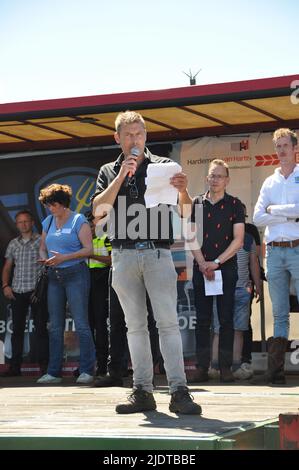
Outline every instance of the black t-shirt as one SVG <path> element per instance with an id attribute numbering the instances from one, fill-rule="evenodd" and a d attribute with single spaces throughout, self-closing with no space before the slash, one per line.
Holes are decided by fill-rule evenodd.
<path id="1" fill-rule="evenodd" d="M 113 207 L 114 211 L 110 216 L 108 224 L 109 238 L 114 246 L 119 242 L 137 241 L 148 240 L 172 244 L 173 240 L 172 207 L 164 204 L 148 209 L 145 206 L 144 196 L 146 189 L 146 179 L 148 165 L 154 163 L 167 163 L 173 161 L 170 159 L 153 155 L 146 147 L 145 152 L 145 159 L 138 168 L 135 175 L 136 186 L 132 184 L 128 185 L 124 182 L 121 187 L 117 196 Z M 92 198 L 103 192 L 116 177 L 120 170 L 124 157 L 122 153 L 116 161 L 103 165 L 100 169 L 97 180 L 96 191 Z M 137 186 L 138 197 L 133 197 L 136 193 Z"/>
<path id="2" fill-rule="evenodd" d="M 202 235 L 203 237 L 201 250 L 205 260 L 208 261 L 212 261 L 225 251 L 232 241 L 233 239 L 233 228 L 234 224 L 245 222 L 244 212 L 241 201 L 237 198 L 225 193 L 224 197 L 219 201 L 213 205 L 207 198 L 207 194 L 201 195 L 194 199 L 192 209 L 191 221 L 198 223 L 195 219 L 195 208 L 196 204 L 202 204 L 203 208 L 203 222 Z M 222 264 L 225 265 L 232 263 L 236 264 L 236 255 Z"/>

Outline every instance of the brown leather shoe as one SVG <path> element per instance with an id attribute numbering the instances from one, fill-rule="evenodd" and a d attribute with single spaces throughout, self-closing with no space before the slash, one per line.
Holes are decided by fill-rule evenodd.
<path id="1" fill-rule="evenodd" d="M 198 367 L 195 372 L 193 376 L 193 377 L 188 380 L 188 383 L 198 383 L 205 382 L 209 381 L 208 371 L 202 367 Z"/>
<path id="2" fill-rule="evenodd" d="M 223 368 L 221 369 L 220 370 L 220 382 L 226 383 L 230 383 L 235 382 L 235 379 L 230 369 L 231 368 Z"/>
<path id="3" fill-rule="evenodd" d="M 112 376 L 108 374 L 109 375 L 107 375 L 103 377 L 96 377 L 95 381 L 94 382 L 94 387 L 122 387 L 123 385 L 123 381 L 122 377 Z"/>

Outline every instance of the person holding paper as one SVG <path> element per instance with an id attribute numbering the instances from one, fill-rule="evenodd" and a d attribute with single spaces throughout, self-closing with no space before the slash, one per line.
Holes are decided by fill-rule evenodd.
<path id="1" fill-rule="evenodd" d="M 151 208 L 146 208 L 144 197 L 146 186 L 145 179 L 148 167 L 156 163 L 166 163 L 172 160 L 153 155 L 145 146 L 146 138 L 145 122 L 141 115 L 135 112 L 127 111 L 118 115 L 115 124 L 116 131 L 114 135 L 116 142 L 120 145 L 122 152 L 116 161 L 105 165 L 101 168 L 98 176 L 96 192 L 93 198 L 93 211 L 96 218 L 105 220 L 106 214 L 110 215 L 109 226 L 115 220 L 113 233 L 108 233 L 112 246 L 112 286 L 116 292 L 124 312 L 127 329 L 128 344 L 133 368 L 133 391 L 126 404 L 118 404 L 115 412 L 123 414 L 155 410 L 156 404 L 153 394 L 153 366 L 147 322 L 146 291 L 148 293 L 159 332 L 160 344 L 171 395 L 169 409 L 173 412 L 187 414 L 201 414 L 201 407 L 193 401 L 186 384 L 181 336 L 179 329 L 177 313 L 177 277 L 170 250 L 170 245 L 173 241 L 172 231 L 171 210 L 164 204 Z M 174 175 L 168 182 L 178 190 L 178 201 L 181 206 L 190 199 L 187 189 L 187 178 L 182 172 Z"/>
<path id="2" fill-rule="evenodd" d="M 213 295 L 217 294 L 217 307 L 220 326 L 219 337 L 219 356 L 220 378 L 221 382 L 232 382 L 234 378 L 231 371 L 234 333 L 233 328 L 233 318 L 234 296 L 237 279 L 237 263 L 236 254 L 243 245 L 245 219 L 241 201 L 237 198 L 226 193 L 226 188 L 229 182 L 229 168 L 223 160 L 217 159 L 211 162 L 207 177 L 208 189 L 206 193 L 193 199 L 191 221 L 194 229 L 199 231 L 199 223 L 196 219 L 196 206 L 202 204 L 203 208 L 202 246 L 198 243 L 191 248 L 194 258 L 193 275 L 194 297 L 197 318 L 195 331 L 196 337 L 197 371 L 194 378 L 194 382 L 201 382 L 208 381 L 208 372 L 210 361 L 210 331 L 213 314 Z M 215 271 L 220 273 L 216 276 L 222 278 L 222 294 L 213 290 L 207 295 L 207 287 L 211 281 L 215 281 Z"/>

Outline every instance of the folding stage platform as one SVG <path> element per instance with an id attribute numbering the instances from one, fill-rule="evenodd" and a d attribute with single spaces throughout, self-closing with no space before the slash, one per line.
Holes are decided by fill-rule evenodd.
<path id="1" fill-rule="evenodd" d="M 299 376 L 288 376 L 288 386 L 253 386 L 244 381 L 229 385 L 224 385 L 213 381 L 200 385 L 191 385 L 190 389 L 195 399 L 203 408 L 202 416 L 173 415 L 168 409 L 169 397 L 163 376 L 158 376 L 155 396 L 157 403 L 157 411 L 130 415 L 119 415 L 115 413 L 115 405 L 124 400 L 130 391 L 130 387 L 116 388 L 96 388 L 89 386 L 77 386 L 73 377 L 65 377 L 62 384 L 58 386 L 39 386 L 35 384 L 36 377 L 20 377 L 8 379 L 1 378 L 0 389 L 1 412 L 0 419 L 0 450 L 18 449 L 115 450 L 156 450 L 251 449 L 279 449 L 278 417 L 280 413 L 298 412 L 299 402 Z"/>

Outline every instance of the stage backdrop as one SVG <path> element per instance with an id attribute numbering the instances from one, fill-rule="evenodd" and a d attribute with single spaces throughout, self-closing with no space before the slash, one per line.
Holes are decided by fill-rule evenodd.
<path id="1" fill-rule="evenodd" d="M 84 213 L 89 207 L 89 199 L 95 188 L 96 176 L 101 165 L 116 158 L 120 150 L 116 147 L 107 149 L 70 151 L 57 153 L 46 153 L 18 158 L 0 159 L 0 171 L 3 176 L 1 184 L 0 197 L 1 229 L 0 234 L 0 251 L 2 263 L 7 242 L 16 235 L 14 217 L 17 211 L 23 208 L 28 208 L 33 212 L 36 222 L 36 230 L 40 231 L 42 221 L 46 214 L 38 200 L 39 189 L 53 182 L 69 184 L 73 189 L 72 209 Z M 237 196 L 246 204 L 250 222 L 260 188 L 265 178 L 272 173 L 279 163 L 273 149 L 271 133 L 256 134 L 238 136 L 206 137 L 189 141 L 150 145 L 151 152 L 164 156 L 168 156 L 181 164 L 189 179 L 189 188 L 192 196 L 202 193 L 206 190 L 206 178 L 210 161 L 216 158 L 224 159 L 230 167 L 230 183 L 227 190 L 230 194 Z M 178 314 L 186 362 L 193 362 L 195 347 L 194 333 L 195 321 L 192 282 L 192 256 L 184 250 L 184 244 L 180 237 L 180 220 L 175 216 L 176 241 L 172 250 L 174 260 L 179 277 L 178 286 Z M 4 343 L 6 338 L 6 348 L 4 356 L 0 346 L 0 363 L 6 360 L 10 353 L 10 307 L 1 296 L 0 301 L 0 340 Z M 66 321 L 65 342 L 65 357 L 69 360 L 78 359 L 78 346 L 72 320 L 69 316 Z M 34 362 L 34 339 L 32 323 L 29 319 L 27 337 L 24 350 L 24 362 Z M 272 335 L 272 317 L 266 288 L 267 336 Z M 259 311 L 256 307 L 253 322 L 255 340 L 260 338 L 260 326 Z M 299 323 L 293 320 L 291 315 L 291 338 L 299 338 Z"/>
<path id="2" fill-rule="evenodd" d="M 267 176 L 271 175 L 278 166 L 277 156 L 273 150 L 272 133 L 254 133 L 249 135 L 233 136 L 207 137 L 174 144 L 172 155 L 180 163 L 188 177 L 190 192 L 193 197 L 206 191 L 206 179 L 209 163 L 216 158 L 223 159 L 229 165 L 230 173 L 230 181 L 227 192 L 240 198 L 247 207 L 248 217 L 247 221 L 251 222 L 254 208 L 263 182 Z M 269 297 L 267 283 L 264 283 L 265 295 L 266 337 L 273 335 L 273 326 L 271 303 Z M 253 304 L 253 314 L 252 319 L 254 339 L 261 340 L 260 317 L 260 306 Z M 299 331 L 298 314 L 294 313 L 290 317 L 290 339 L 299 338 Z M 191 288 L 192 257 L 186 252 L 186 276 L 188 284 Z M 298 312 L 299 308 L 296 298 L 292 296 L 292 311 Z M 299 164 L 299 151 L 296 159 Z M 260 230 L 261 238 L 263 237 L 263 230 Z M 194 324 L 193 319 L 189 322 Z"/>

